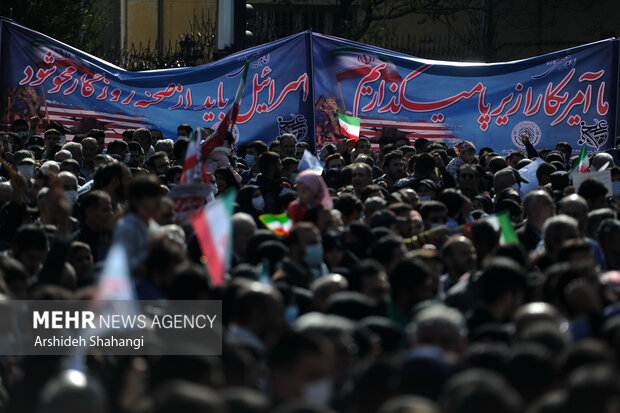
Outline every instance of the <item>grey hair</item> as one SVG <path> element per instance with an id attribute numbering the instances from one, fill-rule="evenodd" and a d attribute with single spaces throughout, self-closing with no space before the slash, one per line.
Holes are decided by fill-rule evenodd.
<path id="1" fill-rule="evenodd" d="M 468 334 L 467 324 L 464 316 L 457 310 L 442 304 L 434 304 L 424 309 L 417 313 L 414 319 L 407 328 L 409 338 L 411 342 L 418 342 L 422 331 L 429 328 L 438 327 L 445 328 L 451 326 L 455 328 L 461 340 L 467 338 Z"/>
<path id="2" fill-rule="evenodd" d="M 172 149 L 175 142 L 171 139 L 161 139 L 156 143 L 155 147 L 155 151 L 160 151 L 166 149 Z"/>

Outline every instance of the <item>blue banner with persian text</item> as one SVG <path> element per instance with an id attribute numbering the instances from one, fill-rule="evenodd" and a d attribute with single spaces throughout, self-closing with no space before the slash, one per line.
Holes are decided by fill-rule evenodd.
<path id="1" fill-rule="evenodd" d="M 557 142 L 568 141 L 577 152 L 583 143 L 594 153 L 614 145 L 616 125 L 616 102 L 618 74 L 618 40 L 607 40 L 529 59 L 504 63 L 486 64 L 461 63 L 425 60 L 375 47 L 318 34 L 313 34 L 314 93 L 317 138 L 320 144 L 333 140 L 338 131 L 337 111 L 361 118 L 361 134 L 375 140 L 384 133 L 399 133 L 410 138 L 440 139 L 451 144 L 464 139 L 473 141 L 478 148 L 488 146 L 498 151 L 524 148 L 522 137 L 527 136 L 536 148 L 554 148 Z"/>
<path id="2" fill-rule="evenodd" d="M 338 112 L 361 118 L 361 134 L 376 142 L 383 133 L 441 140 L 451 144 L 467 138 L 479 147 L 489 146 L 500 152 L 523 147 L 522 140 L 526 135 L 537 148 L 554 148 L 557 142 L 568 141 L 576 149 L 585 144 L 592 153 L 613 146 L 616 132 L 616 104 L 618 84 L 618 40 L 606 40 L 534 58 L 504 63 L 484 64 L 446 62 L 426 60 L 342 39 L 309 32 L 305 32 L 240 52 L 210 64 L 195 67 L 138 72 L 129 72 L 8 20 L 0 18 L 0 121 L 6 126 L 16 119 L 39 116 L 44 122 L 58 121 L 71 130 L 67 137 L 94 129 L 105 129 L 108 139 L 119 138 L 123 130 L 141 127 L 160 129 L 167 138 L 176 138 L 176 127 L 180 124 L 214 128 L 232 104 L 245 59 L 252 61 L 235 131 L 240 144 L 259 139 L 269 143 L 282 133 L 289 132 L 314 147 L 339 139 Z"/>
<path id="3" fill-rule="evenodd" d="M 306 32 L 237 53 L 210 64 L 194 67 L 138 72 L 129 72 L 5 19 L 0 19 L 1 52 L 0 57 L 0 115 L 3 123 L 9 124 L 16 118 L 28 119 L 37 114 L 45 123 L 56 120 L 72 131 L 67 137 L 94 129 L 105 129 L 107 139 L 120 138 L 123 130 L 142 127 L 160 129 L 165 137 L 176 139 L 176 127 L 185 122 L 195 127 L 209 127 L 214 129 L 232 105 L 240 81 L 245 60 L 251 61 L 241 106 L 234 133 L 242 144 L 258 138 L 269 142 L 287 131 L 314 146 L 313 121 L 313 106 L 311 92 L 309 41 L 310 33 Z"/>

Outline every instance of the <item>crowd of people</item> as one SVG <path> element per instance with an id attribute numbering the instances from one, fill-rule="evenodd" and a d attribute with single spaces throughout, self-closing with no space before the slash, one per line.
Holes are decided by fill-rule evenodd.
<path id="1" fill-rule="evenodd" d="M 452 148 L 442 141 L 409 138 L 386 130 L 375 153 L 368 138 L 345 139 L 325 145 L 316 155 L 325 163 L 322 173 L 312 169 L 299 170 L 300 158 L 313 147 L 287 133 L 270 142 L 258 140 L 239 146 L 231 134 L 203 160 L 215 197 L 236 190 L 230 261 L 225 282 L 213 285 L 190 223 L 174 221 L 174 205 L 167 193 L 180 182 L 192 127 L 180 124 L 174 141 L 157 130 L 128 130 L 107 144 L 104 130 L 94 130 L 65 142 L 68 131 L 59 123 L 44 125 L 37 118 L 13 121 L 10 132 L 0 132 L 2 159 L 0 190 L 0 291 L 2 299 L 84 300 L 92 298 L 109 248 L 120 243 L 126 250 L 137 299 L 222 300 L 224 333 L 222 356 L 88 356 L 86 372 L 70 370 L 67 356 L 2 357 L 0 368 L 0 412 L 21 413 L 177 413 L 307 413 L 318 412 L 373 413 L 620 413 L 620 227 L 615 200 L 603 182 L 589 178 L 576 189 L 570 175 L 579 148 L 560 142 L 554 149 L 537 149 L 523 136 L 524 149 L 502 154 L 464 139 Z M 620 181 L 616 149 L 590 157 L 591 170 L 609 168 L 613 181 Z M 294 225 L 285 237 L 266 229 L 260 215 L 287 213 Z M 519 242 L 503 238 L 497 215 L 508 216 Z M 518 171 L 540 157 L 535 186 Z"/>

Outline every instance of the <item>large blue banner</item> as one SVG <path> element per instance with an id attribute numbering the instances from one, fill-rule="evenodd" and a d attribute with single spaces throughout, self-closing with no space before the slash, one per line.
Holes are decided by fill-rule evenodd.
<path id="1" fill-rule="evenodd" d="M 176 127 L 183 122 L 196 127 L 215 127 L 232 105 L 246 59 L 251 61 L 239 115 L 234 132 L 243 144 L 254 139 L 270 141 L 285 132 L 290 132 L 314 146 L 313 121 L 313 106 L 311 90 L 309 43 L 310 33 L 302 33 L 268 44 L 249 49 L 213 63 L 196 67 L 140 72 L 129 72 L 5 19 L 0 19 L 1 54 L 0 59 L 0 113 L 4 123 L 37 115 L 45 122 L 58 121 L 73 131 L 67 137 L 96 128 L 105 130 L 107 139 L 118 138 L 124 129 L 144 127 L 161 129 L 165 137 L 176 139 Z"/>
<path id="2" fill-rule="evenodd" d="M 361 118 L 361 134 L 375 141 L 384 133 L 399 133 L 413 139 L 422 137 L 454 143 L 464 139 L 505 152 L 522 146 L 521 137 L 526 135 L 537 148 L 553 148 L 557 142 L 568 141 L 575 149 L 584 144 L 593 152 L 613 146 L 616 129 L 616 102 L 618 83 L 618 40 L 607 40 L 525 60 L 492 64 L 457 63 L 425 60 L 359 43 L 309 32 L 302 33 L 241 52 L 210 64 L 195 67 L 141 72 L 129 72 L 5 19 L 0 19 L 0 119 L 5 125 L 16 119 L 38 115 L 45 122 L 58 121 L 71 130 L 69 136 L 96 128 L 105 130 L 108 138 L 118 138 L 124 129 L 143 127 L 161 129 L 165 137 L 176 138 L 176 127 L 181 123 L 214 128 L 232 104 L 244 61 L 252 61 L 235 131 L 241 144 L 258 138 L 269 143 L 283 132 L 291 132 L 314 147 L 338 139 L 338 111 Z"/>
<path id="3" fill-rule="evenodd" d="M 607 40 L 525 60 L 493 64 L 473 64 L 424 60 L 378 48 L 324 35 L 313 34 L 314 91 L 317 138 L 320 144 L 333 140 L 338 131 L 337 111 L 361 118 L 361 134 L 376 140 L 388 128 L 394 128 L 411 138 L 441 139 L 449 143 L 466 139 L 475 142 L 478 148 L 485 146 L 506 152 L 523 146 L 521 136 L 526 134 L 537 148 L 554 148 L 557 142 L 568 141 L 578 151 L 578 145 L 587 145 L 590 151 L 598 151 L 614 145 L 618 72 L 618 40 Z"/>

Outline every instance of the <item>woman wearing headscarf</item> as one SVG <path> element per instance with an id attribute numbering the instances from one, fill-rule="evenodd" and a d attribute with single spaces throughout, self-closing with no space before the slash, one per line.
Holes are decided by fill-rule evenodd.
<path id="1" fill-rule="evenodd" d="M 224 192 L 230 188 L 234 188 L 235 190 L 239 190 L 240 186 L 232 172 L 228 168 L 224 167 L 219 167 L 214 173 L 215 181 L 217 185 L 218 191 L 218 195 Z"/>
<path id="2" fill-rule="evenodd" d="M 333 208 L 332 200 L 327 187 L 321 175 L 313 170 L 308 169 L 301 172 L 297 177 L 295 181 L 297 195 L 297 199 L 291 202 L 288 206 L 287 212 L 289 216 L 295 223 L 303 220 L 308 210 L 318 206 L 322 206 L 329 209 Z"/>
<path id="3" fill-rule="evenodd" d="M 257 218 L 264 213 L 264 208 L 265 202 L 260 188 L 256 185 L 246 185 L 240 189 L 237 195 L 236 200 L 238 207 L 235 212 L 244 212 L 250 214 L 260 228 L 264 227 Z"/>

